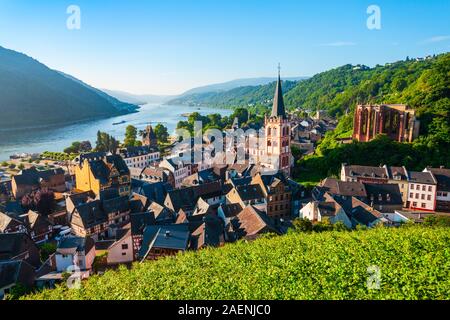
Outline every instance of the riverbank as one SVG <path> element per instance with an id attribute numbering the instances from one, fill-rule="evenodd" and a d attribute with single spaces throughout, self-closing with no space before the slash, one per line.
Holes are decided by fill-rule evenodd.
<path id="1" fill-rule="evenodd" d="M 187 113 L 198 112 L 205 115 L 213 113 L 218 113 L 224 116 L 232 113 L 232 110 L 211 108 L 207 107 L 194 107 L 175 105 L 147 104 L 140 107 L 138 112 L 106 118 L 90 120 L 67 125 L 56 126 L 50 126 L 22 129 L 4 132 L 0 133 L 0 161 L 9 160 L 10 155 L 25 153 L 41 153 L 45 151 L 60 152 L 72 144 L 73 141 L 81 141 L 88 140 L 95 145 L 97 131 L 100 130 L 109 134 L 120 140 L 123 140 L 126 126 L 132 125 L 142 130 L 148 124 L 155 125 L 158 123 L 164 124 L 168 129 L 170 134 L 174 131 L 179 120 L 185 120 L 182 114 Z M 112 124 L 126 121 L 118 125 Z"/>

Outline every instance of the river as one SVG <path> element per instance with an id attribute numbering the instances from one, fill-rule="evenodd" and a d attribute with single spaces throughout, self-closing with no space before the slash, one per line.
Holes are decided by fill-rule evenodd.
<path id="1" fill-rule="evenodd" d="M 147 124 L 155 125 L 160 123 L 166 126 L 171 134 L 174 132 L 178 121 L 186 119 L 183 114 L 187 113 L 198 112 L 203 115 L 218 113 L 224 116 L 232 114 L 232 110 L 226 109 L 219 109 L 204 107 L 192 107 L 180 105 L 169 105 L 147 104 L 142 106 L 137 113 L 97 120 L 88 121 L 80 123 L 59 127 L 48 127 L 36 129 L 24 129 L 5 132 L 0 132 L 0 161 L 8 160 L 10 155 L 20 153 L 39 153 L 45 151 L 61 151 L 70 145 L 74 141 L 90 140 L 94 148 L 98 129 L 99 130 L 106 132 L 123 142 L 126 126 L 133 125 L 139 130 L 144 129 Z M 116 125 L 112 124 L 124 121 L 126 122 Z"/>

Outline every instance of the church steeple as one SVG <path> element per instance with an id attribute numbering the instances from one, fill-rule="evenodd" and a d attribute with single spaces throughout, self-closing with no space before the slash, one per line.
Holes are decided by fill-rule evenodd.
<path id="1" fill-rule="evenodd" d="M 276 88 L 274 96 L 271 117 L 277 117 L 286 118 L 285 109 L 283 98 L 282 87 L 281 83 L 280 70 L 280 64 L 278 67 L 278 79 L 276 84 Z"/>

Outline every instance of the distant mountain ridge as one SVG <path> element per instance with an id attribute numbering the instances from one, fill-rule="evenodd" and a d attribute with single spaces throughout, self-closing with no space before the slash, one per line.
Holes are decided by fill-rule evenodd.
<path id="1" fill-rule="evenodd" d="M 134 94 L 122 91 L 105 89 L 102 89 L 102 91 L 115 98 L 121 101 L 129 103 L 138 105 L 142 105 L 148 103 L 164 103 L 176 97 L 175 95 L 162 95 L 140 94 Z"/>
<path id="2" fill-rule="evenodd" d="M 72 76 L 51 69 L 34 59 L 26 55 L 0 46 L 0 130 L 4 130 L 66 124 L 98 118 L 110 117 L 137 111 L 139 107 L 133 104 L 123 102 L 101 91 L 86 84 Z"/>
<path id="3" fill-rule="evenodd" d="M 233 107 L 243 107 L 257 105 L 270 105 L 272 101 L 275 88 L 275 81 L 268 84 L 255 86 L 244 86 L 231 89 L 232 90 L 224 91 L 198 93 L 194 93 L 187 95 L 183 95 L 167 102 L 167 104 L 171 104 L 175 105 L 179 104 L 184 105 L 201 106 L 199 105 L 224 108 Z M 283 92 L 286 93 L 295 87 L 298 83 L 297 81 L 291 81 L 285 80 L 283 83 Z"/>
<path id="4" fill-rule="evenodd" d="M 219 83 L 208 85 L 203 86 L 191 89 L 187 91 L 180 95 L 182 97 L 194 94 L 227 91 L 240 87 L 255 86 L 259 86 L 268 84 L 276 81 L 278 79 L 275 77 L 260 77 L 258 78 L 249 78 L 237 79 L 229 81 L 223 83 Z M 288 77 L 283 80 L 294 81 L 298 81 L 303 80 L 309 77 Z"/>

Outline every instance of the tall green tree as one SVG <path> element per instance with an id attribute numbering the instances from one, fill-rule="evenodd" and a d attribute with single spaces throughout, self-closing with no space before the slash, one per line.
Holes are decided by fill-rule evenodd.
<path id="1" fill-rule="evenodd" d="M 124 144 L 125 147 L 136 146 L 137 138 L 137 128 L 132 125 L 128 125 L 126 128 Z"/>
<path id="2" fill-rule="evenodd" d="M 154 131 L 158 141 L 162 143 L 167 143 L 169 135 L 167 127 L 161 124 L 157 124 L 155 127 Z"/>

